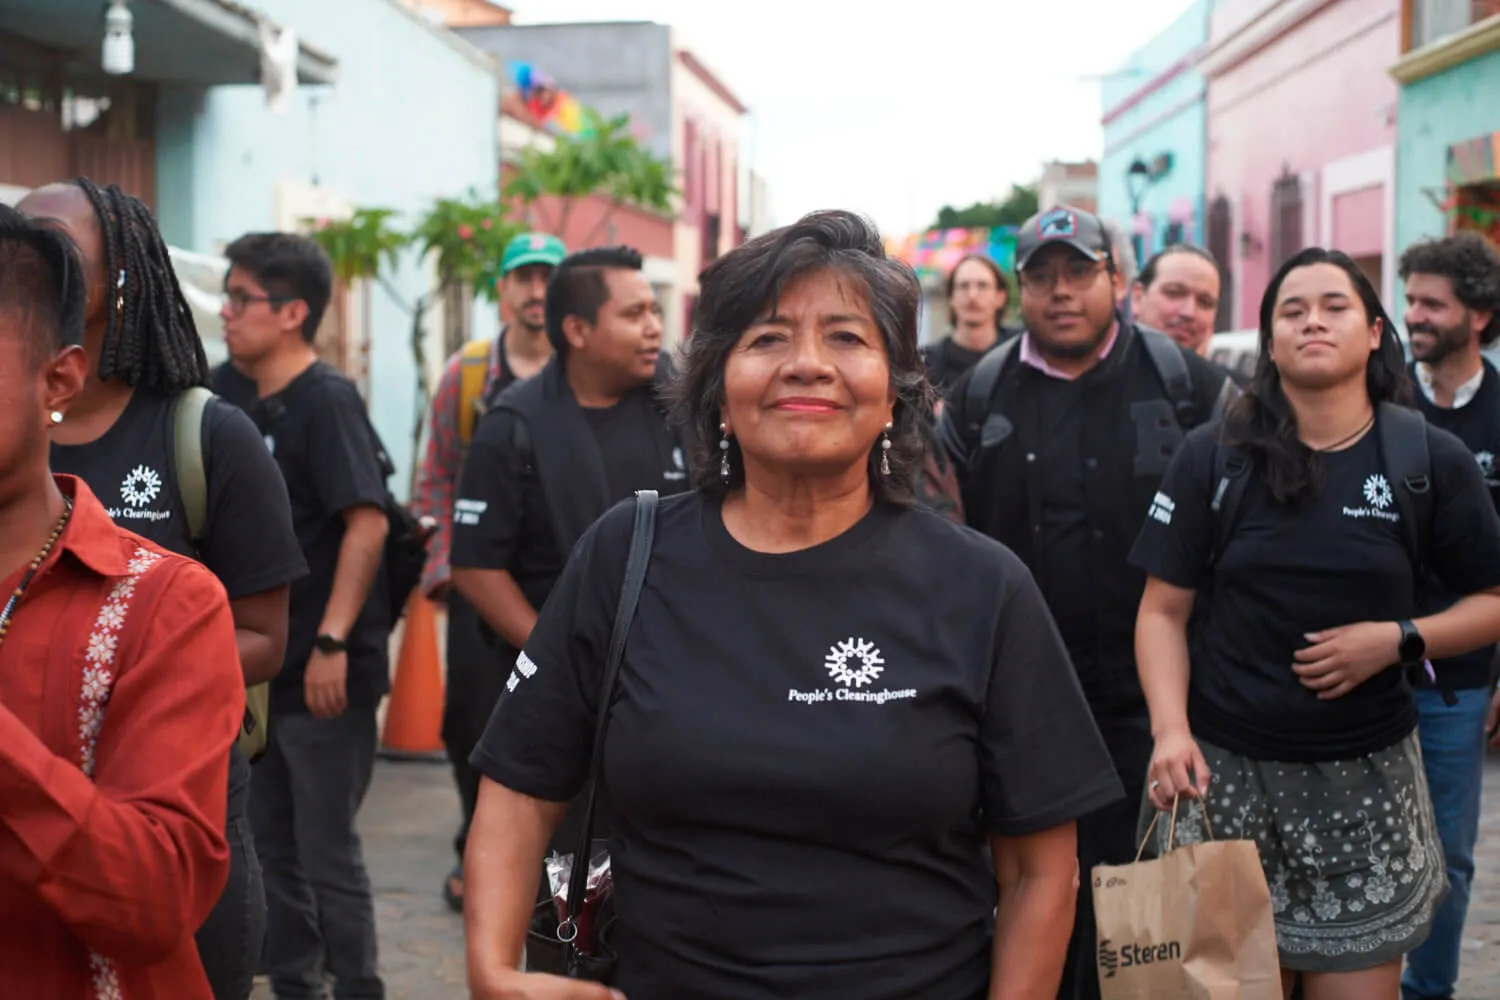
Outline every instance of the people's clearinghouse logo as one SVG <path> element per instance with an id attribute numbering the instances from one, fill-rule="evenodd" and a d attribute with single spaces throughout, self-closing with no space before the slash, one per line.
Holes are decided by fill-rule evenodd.
<path id="1" fill-rule="evenodd" d="M 142 464 L 136 466 L 127 473 L 120 486 L 120 497 L 124 508 L 110 508 L 108 512 L 113 520 L 164 521 L 171 516 L 170 510 L 157 510 L 149 509 L 161 494 L 163 483 L 160 475 L 152 468 Z"/>
<path id="2" fill-rule="evenodd" d="M 161 487 L 161 477 L 152 469 L 143 465 L 138 465 L 126 475 L 121 487 L 121 498 L 124 503 L 134 508 L 143 508 L 150 505 L 159 495 Z"/>
<path id="3" fill-rule="evenodd" d="M 1362 506 L 1351 507 L 1346 505 L 1342 510 L 1345 516 L 1358 519 L 1371 518 L 1393 522 L 1400 521 L 1400 514 L 1390 508 L 1394 505 L 1394 496 L 1390 483 L 1382 473 L 1373 473 L 1365 479 L 1361 491 Z"/>
<path id="4" fill-rule="evenodd" d="M 1366 501 L 1377 509 L 1384 510 L 1389 508 L 1393 499 L 1390 485 L 1383 475 L 1377 473 L 1367 478 L 1363 490 Z"/>
<path id="5" fill-rule="evenodd" d="M 890 701 L 916 698 L 917 692 L 914 688 L 895 689 L 875 687 L 885 673 L 887 666 L 884 656 L 874 643 L 861 637 L 851 636 L 830 645 L 824 658 L 823 667 L 833 684 L 811 690 L 789 689 L 788 701 L 809 704 L 847 702 L 882 705 Z"/>

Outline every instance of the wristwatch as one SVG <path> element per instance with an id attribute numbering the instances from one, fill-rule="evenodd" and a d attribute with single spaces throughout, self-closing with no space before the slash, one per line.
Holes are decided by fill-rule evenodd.
<path id="1" fill-rule="evenodd" d="M 1401 631 L 1398 647 L 1399 662 L 1401 666 L 1414 666 L 1422 663 L 1426 657 L 1426 644 L 1425 640 L 1413 622 L 1409 620 L 1402 620 L 1397 623 Z"/>
<path id="2" fill-rule="evenodd" d="M 341 639 L 327 633 L 316 635 L 314 642 L 314 647 L 317 651 L 327 654 L 335 654 L 347 651 L 347 640 Z"/>

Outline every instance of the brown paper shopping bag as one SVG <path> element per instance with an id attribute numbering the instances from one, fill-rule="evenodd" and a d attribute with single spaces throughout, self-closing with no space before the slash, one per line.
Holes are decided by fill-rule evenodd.
<path id="1" fill-rule="evenodd" d="M 1172 848 L 1177 813 L 1173 806 L 1167 853 L 1161 858 L 1127 865 L 1095 867 L 1092 871 L 1098 942 L 1097 958 L 1103 1000 L 1282 1000 L 1282 990 L 1271 899 L 1254 841 L 1209 839 L 1206 843 Z M 1145 840 L 1156 826 L 1154 818 Z"/>

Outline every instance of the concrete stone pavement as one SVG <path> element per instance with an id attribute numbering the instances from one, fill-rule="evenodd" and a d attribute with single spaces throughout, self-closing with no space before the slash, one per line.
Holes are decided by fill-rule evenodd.
<path id="1" fill-rule="evenodd" d="M 377 764 L 374 781 L 360 819 L 366 855 L 377 898 L 382 968 L 390 1000 L 438 1000 L 467 997 L 461 918 L 447 909 L 439 894 L 442 880 L 452 863 L 451 841 L 459 817 L 456 797 L 446 765 L 384 761 Z M 1458 995 L 1461 1000 L 1492 1000 L 1500 996 L 1500 756 L 1492 756 L 1486 774 L 1485 804 L 1474 893 L 1464 947 L 1463 974 Z M 264 983 L 259 984 L 251 1000 L 274 1000 Z"/>

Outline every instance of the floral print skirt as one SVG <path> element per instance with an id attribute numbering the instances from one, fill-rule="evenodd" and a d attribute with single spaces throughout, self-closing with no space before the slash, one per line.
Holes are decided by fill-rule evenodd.
<path id="1" fill-rule="evenodd" d="M 1219 839 L 1249 839 L 1257 844 L 1272 899 L 1282 969 L 1310 972 L 1350 972 L 1377 966 L 1405 955 L 1426 940 L 1435 910 L 1448 891 L 1448 882 L 1416 733 L 1393 745 L 1362 758 L 1314 763 L 1290 763 L 1252 760 L 1199 740 L 1212 776 L 1205 809 L 1178 809 L 1175 844 L 1203 843 L 1209 833 Z M 1169 823 L 1160 822 L 1146 852 L 1154 857 L 1166 849 Z M 1148 799 L 1143 804 L 1139 836 L 1144 837 L 1154 811 Z"/>

